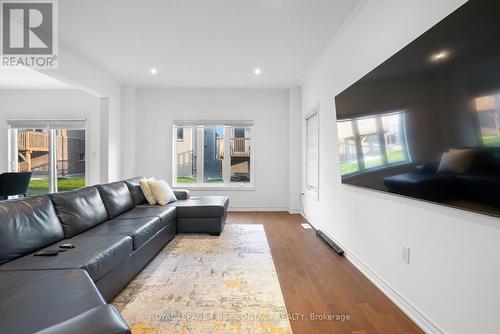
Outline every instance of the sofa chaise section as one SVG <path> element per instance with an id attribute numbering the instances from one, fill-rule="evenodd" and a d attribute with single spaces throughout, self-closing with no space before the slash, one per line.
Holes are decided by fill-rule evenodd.
<path id="1" fill-rule="evenodd" d="M 130 329 L 116 309 L 111 305 L 105 304 L 85 312 L 72 318 L 54 325 L 41 331 L 36 332 L 35 334 L 65 334 L 69 333 L 74 334 L 131 334 Z"/>
<path id="2" fill-rule="evenodd" d="M 16 334 L 33 333 L 40 331 L 46 334 L 65 333 L 81 334 L 94 333 L 130 333 L 127 325 L 121 317 L 111 305 L 107 305 L 96 288 L 86 271 L 78 269 L 64 270 L 7 271 L 0 271 L 0 332 Z M 99 319 L 98 323 L 89 321 L 90 317 L 76 326 L 67 327 L 67 331 L 55 331 L 50 329 L 62 323 L 74 323 L 74 319 L 86 314 L 88 312 L 94 312 L 94 319 Z"/>
<path id="3" fill-rule="evenodd" d="M 228 196 L 208 196 L 204 197 L 192 197 L 185 200 L 179 200 L 175 202 L 177 218 L 177 229 L 178 233 L 208 233 L 211 235 L 220 235 L 224 227 L 229 201 Z"/>

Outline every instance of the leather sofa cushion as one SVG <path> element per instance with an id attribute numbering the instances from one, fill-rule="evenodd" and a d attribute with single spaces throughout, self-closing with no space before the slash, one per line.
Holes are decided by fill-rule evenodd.
<path id="1" fill-rule="evenodd" d="M 33 333 L 76 316 L 101 305 L 106 304 L 85 270 L 75 269 L 70 270 L 14 271 L 0 271 L 0 333 Z"/>
<path id="2" fill-rule="evenodd" d="M 130 334 L 131 332 L 128 326 L 116 309 L 110 304 L 97 307 L 79 315 L 73 318 L 60 323 L 35 334 L 65 334 L 69 333 L 76 334 L 102 333 L 109 334 Z"/>
<path id="3" fill-rule="evenodd" d="M 46 196 L 40 196 L 23 199 L 4 201 L 0 202 L 0 264 L 7 262 L 59 241 L 64 238 L 63 230 L 50 199 Z"/>
<path id="4" fill-rule="evenodd" d="M 91 230 L 86 232 L 86 236 L 115 235 L 128 236 L 132 238 L 133 244 L 133 249 L 135 250 L 144 244 L 163 228 L 167 225 L 159 217 L 147 217 L 132 219 L 121 219 L 119 217 L 106 222 Z"/>
<path id="5" fill-rule="evenodd" d="M 117 219 L 137 219 L 143 217 L 157 217 L 161 219 L 165 225 L 173 221 L 176 217 L 176 207 L 172 204 L 164 206 L 144 204 L 136 207 L 133 209 L 117 217 Z"/>
<path id="6" fill-rule="evenodd" d="M 486 174 L 478 174 L 466 173 L 468 174 L 457 175 L 457 178 L 462 184 L 472 188 L 477 187 L 485 190 L 495 190 L 500 189 L 500 177 L 496 175 Z"/>
<path id="7" fill-rule="evenodd" d="M 131 210 L 134 206 L 133 200 L 129 190 L 127 186 L 122 180 L 118 182 L 114 182 L 109 184 L 99 185 L 97 187 L 106 208 L 108 215 L 108 219 L 112 219 L 124 212 Z"/>
<path id="8" fill-rule="evenodd" d="M 222 233 L 225 223 L 225 216 L 220 217 L 204 218 L 199 217 L 183 218 L 177 218 L 177 233 L 207 233 L 215 235 L 219 235 Z"/>
<path id="9" fill-rule="evenodd" d="M 444 184 L 451 182 L 456 178 L 456 174 L 452 173 L 447 173 L 443 172 L 439 173 L 417 173 L 414 172 L 410 173 L 402 174 L 390 176 L 384 178 L 384 184 L 389 187 L 394 188 L 410 187 L 413 188 L 438 187 Z"/>
<path id="10" fill-rule="evenodd" d="M 483 174 L 487 173 L 488 174 L 498 175 L 500 168 L 500 147 L 483 147 L 479 148 L 474 146 L 474 156 L 470 168 L 468 172 L 472 173 Z"/>
<path id="11" fill-rule="evenodd" d="M 107 212 L 99 193 L 95 187 L 88 187 L 75 190 L 53 194 L 49 194 L 63 228 L 65 238 L 70 238 L 91 228 L 107 220 Z"/>
<path id="12" fill-rule="evenodd" d="M 55 269 L 82 269 L 86 270 L 91 278 L 96 281 L 115 268 L 118 264 L 132 253 L 133 247 L 131 238 L 126 236 L 111 235 L 105 236 L 92 236 L 86 237 L 87 231 L 73 238 L 64 240 L 59 243 L 44 249 L 57 249 L 59 244 L 66 243 L 72 243 L 77 247 L 60 253 L 56 256 L 49 257 L 28 255 L 17 259 L 0 266 L 0 271 L 7 270 L 32 270 Z"/>
<path id="13" fill-rule="evenodd" d="M 190 198 L 190 194 L 189 190 L 181 189 L 173 189 L 174 193 L 178 201 L 179 200 L 185 200 Z"/>
<path id="14" fill-rule="evenodd" d="M 146 203 L 146 199 L 140 187 L 139 182 L 144 177 L 136 177 L 126 180 L 125 182 L 128 188 L 133 200 L 133 202 L 135 206 Z"/>
<path id="15" fill-rule="evenodd" d="M 229 200 L 227 196 L 204 196 L 202 197 L 193 197 L 186 200 L 182 200 L 175 202 L 176 208 L 177 208 L 176 213 L 178 218 L 191 218 L 198 217 L 205 218 L 220 217 L 224 216 L 228 208 Z"/>

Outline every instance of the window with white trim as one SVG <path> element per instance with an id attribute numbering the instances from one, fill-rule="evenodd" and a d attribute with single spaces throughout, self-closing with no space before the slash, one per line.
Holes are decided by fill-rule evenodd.
<path id="1" fill-rule="evenodd" d="M 341 172 L 342 176 L 353 174 L 384 168 L 395 165 L 412 162 L 407 143 L 405 115 L 405 110 L 399 110 L 397 111 L 387 112 L 378 114 L 340 120 L 337 121 Z"/>
<path id="2" fill-rule="evenodd" d="M 311 193 L 317 196 L 319 189 L 319 112 L 317 108 L 308 114 L 305 119 L 306 123 L 306 190 Z"/>
<path id="3" fill-rule="evenodd" d="M 75 189 L 85 186 L 86 182 L 86 120 L 7 120 L 9 135 L 9 170 L 15 172 L 31 172 L 32 176 L 27 195 L 30 196 Z"/>
<path id="4" fill-rule="evenodd" d="M 173 150 L 173 186 L 202 187 L 252 187 L 254 176 L 253 169 L 254 164 L 253 145 L 253 121 L 220 121 L 216 122 L 210 121 L 174 121 L 173 128 L 174 143 Z M 179 133 L 182 133 L 182 140 L 179 140 Z"/>

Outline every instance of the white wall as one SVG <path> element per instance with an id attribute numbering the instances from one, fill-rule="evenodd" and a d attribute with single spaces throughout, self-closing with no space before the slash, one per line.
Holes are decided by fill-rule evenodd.
<path id="1" fill-rule="evenodd" d="M 122 177 L 122 125 L 121 86 L 118 80 L 117 80 L 103 69 L 86 59 L 68 51 L 61 46 L 59 52 L 59 64 L 58 69 L 52 70 L 41 70 L 41 72 L 71 85 L 101 99 L 99 108 L 101 121 L 101 148 L 100 152 L 101 168 L 101 183 L 117 180 Z"/>
<path id="2" fill-rule="evenodd" d="M 231 190 L 217 191 L 211 190 L 193 191 L 193 194 L 229 194 L 231 209 L 262 210 L 288 210 L 289 178 L 288 139 L 289 135 L 288 112 L 288 90 L 251 90 L 183 89 L 145 89 L 136 90 L 135 125 L 123 124 L 126 131 L 135 128 L 136 148 L 135 160 L 137 174 L 150 175 L 170 181 L 172 177 L 172 121 L 180 120 L 254 120 L 255 151 L 255 191 Z"/>
<path id="3" fill-rule="evenodd" d="M 86 173 L 88 184 L 100 183 L 100 173 L 101 169 L 100 162 L 100 125 L 99 98 L 77 90 L 0 90 L 0 172 L 8 171 L 8 132 L 7 119 L 58 119 L 87 118 L 87 136 L 88 140 L 87 155 L 87 169 Z"/>
<path id="4" fill-rule="evenodd" d="M 301 88 L 299 87 L 289 88 L 289 132 L 288 136 L 289 156 L 289 184 L 288 205 L 290 213 L 300 213 L 301 211 L 300 199 L 301 187 L 301 159 L 302 155 L 301 138 L 302 140 L 301 131 L 302 120 L 301 109 Z"/>
<path id="5" fill-rule="evenodd" d="M 302 89 L 303 112 L 310 110 L 319 102 L 321 115 L 320 134 L 320 194 L 318 202 L 310 198 L 305 199 L 306 213 L 315 226 L 322 229 L 344 246 L 350 259 L 376 282 L 430 332 L 461 333 L 500 333 L 498 317 L 500 294 L 500 220 L 480 215 L 341 184 L 340 179 L 334 100 L 335 96 L 464 3 L 464 0 L 422 0 L 418 1 L 372 0 L 357 10 L 355 15 L 336 37 L 308 73 Z M 411 247 L 410 265 L 400 263 L 401 246 Z"/>
<path id="6" fill-rule="evenodd" d="M 121 94 L 122 102 L 122 126 L 123 132 L 121 145 L 122 153 L 122 176 L 124 179 L 133 177 L 138 175 L 137 173 L 136 158 L 136 150 L 137 146 L 136 139 L 136 100 L 135 96 L 136 88 L 129 86 L 123 86 Z"/>

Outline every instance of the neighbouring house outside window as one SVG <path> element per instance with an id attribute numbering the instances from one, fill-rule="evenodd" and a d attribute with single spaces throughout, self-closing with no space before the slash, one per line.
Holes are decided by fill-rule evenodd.
<path id="1" fill-rule="evenodd" d="M 174 121 L 173 127 L 175 138 L 179 139 L 179 134 L 183 133 L 183 140 L 175 141 L 173 149 L 173 184 L 191 187 L 250 187 L 254 185 L 253 126 L 253 121 L 181 121 Z"/>
<path id="2" fill-rule="evenodd" d="M 408 163 L 411 162 L 411 158 L 407 143 L 405 112 L 404 110 L 399 110 L 354 118 L 337 120 L 341 174 L 344 176 L 387 167 L 398 164 Z"/>
<path id="3" fill-rule="evenodd" d="M 184 128 L 177 128 L 177 140 L 184 140 Z"/>
<path id="4" fill-rule="evenodd" d="M 9 135 L 9 170 L 16 172 L 31 172 L 32 176 L 27 195 L 31 196 L 76 189 L 86 185 L 86 120 L 7 120 Z"/>

